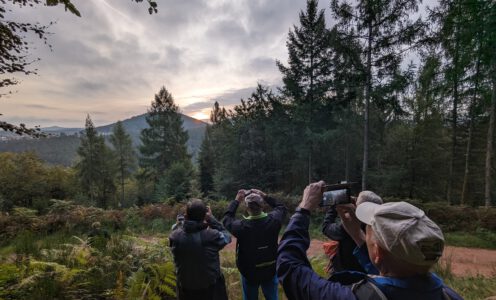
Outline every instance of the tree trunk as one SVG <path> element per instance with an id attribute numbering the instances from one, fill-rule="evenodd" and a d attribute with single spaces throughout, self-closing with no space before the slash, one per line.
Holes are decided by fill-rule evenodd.
<path id="1" fill-rule="evenodd" d="M 364 119 L 364 144 L 363 157 L 362 180 L 362 190 L 366 190 L 367 186 L 367 181 L 369 150 L 369 109 L 372 80 L 372 69 L 371 65 L 372 55 L 372 22 L 373 21 L 369 20 L 368 29 L 368 36 L 367 59 L 367 72 L 365 96 Z"/>
<path id="2" fill-rule="evenodd" d="M 491 194 L 492 172 L 492 166 L 494 130 L 495 125 L 496 103 L 496 60 L 493 64 L 492 85 L 492 94 L 490 112 L 490 118 L 487 139 L 486 161 L 485 166 L 485 206 L 490 208 L 491 204 Z"/>
<path id="3" fill-rule="evenodd" d="M 461 200 L 460 205 L 466 205 L 466 196 L 468 187 L 468 183 L 470 170 L 470 161 L 472 144 L 473 132 L 474 128 L 475 116 L 474 110 L 477 102 L 477 94 L 479 86 L 478 78 L 480 71 L 480 51 L 477 59 L 476 66 L 475 80 L 474 89 L 474 94 L 469 107 L 469 129 L 465 159 L 465 167 L 463 184 L 462 189 Z M 481 47 L 480 44 L 479 42 L 479 47 Z"/>
<path id="4" fill-rule="evenodd" d="M 308 184 L 312 183 L 311 170 L 312 170 L 311 165 L 311 150 L 310 148 L 308 155 Z"/>
<path id="5" fill-rule="evenodd" d="M 469 129 L 465 159 L 465 165 L 464 178 L 463 182 L 461 198 L 460 205 L 463 206 L 466 204 L 466 195 L 467 193 L 469 176 L 470 164 L 471 148 L 473 132 L 473 116 L 471 116 L 469 122 Z"/>
<path id="6" fill-rule="evenodd" d="M 452 141 L 451 158 L 450 162 L 448 182 L 447 191 L 446 197 L 449 205 L 452 205 L 452 193 L 454 177 L 455 165 L 456 154 L 457 136 L 457 129 L 458 109 L 459 95 L 458 91 L 459 85 L 458 71 L 459 57 L 459 30 L 457 25 L 456 31 L 455 52 L 453 60 L 454 71 L 453 86 L 453 98 L 452 121 Z"/>
<path id="7" fill-rule="evenodd" d="M 350 144 L 348 135 L 346 135 L 345 140 L 345 181 L 348 182 L 350 181 L 350 147 L 349 143 Z"/>

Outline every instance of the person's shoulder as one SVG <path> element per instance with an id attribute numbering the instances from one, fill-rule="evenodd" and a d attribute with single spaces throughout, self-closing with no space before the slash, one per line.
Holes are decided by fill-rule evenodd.
<path id="1" fill-rule="evenodd" d="M 364 273 L 356 271 L 342 271 L 334 273 L 329 277 L 328 281 L 337 282 L 343 285 L 351 285 L 359 282 L 365 279 L 368 279 L 368 275 Z"/>
<path id="2" fill-rule="evenodd" d="M 209 228 L 203 229 L 205 230 L 200 231 L 203 236 L 210 239 L 218 237 L 220 233 L 222 232 L 218 230 L 213 228 L 207 227 Z"/>
<path id="3" fill-rule="evenodd" d="M 177 240 L 182 233 L 183 233 L 184 229 L 182 228 L 176 228 L 175 230 L 171 231 L 171 233 L 169 235 L 169 240 Z"/>

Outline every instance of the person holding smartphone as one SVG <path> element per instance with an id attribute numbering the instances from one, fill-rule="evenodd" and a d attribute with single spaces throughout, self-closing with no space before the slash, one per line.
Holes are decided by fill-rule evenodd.
<path id="1" fill-rule="evenodd" d="M 347 232 L 343 226 L 341 217 L 338 213 L 337 207 L 345 205 L 350 205 L 357 206 L 362 203 L 369 202 L 378 204 L 382 204 L 383 202 L 381 197 L 371 191 L 362 191 L 357 198 L 351 197 L 351 204 L 337 204 L 330 206 L 326 213 L 322 227 L 322 233 L 331 240 L 338 242 L 337 250 L 331 261 L 332 269 L 332 273 L 348 270 L 349 271 L 356 271 L 363 272 L 365 271 L 357 259 L 353 254 L 356 244 Z M 363 225 L 363 230 L 366 230 Z"/>
<path id="2" fill-rule="evenodd" d="M 253 300 L 258 299 L 259 288 L 261 288 L 266 300 L 278 300 L 278 283 L 276 275 L 276 262 L 279 232 L 281 231 L 282 222 L 287 213 L 287 208 L 280 202 L 261 191 L 256 189 L 238 191 L 236 198 L 230 204 L 224 215 L 223 224 L 230 233 L 237 238 L 236 253 L 237 255 L 236 260 L 237 266 L 241 274 L 242 287 L 244 300 Z M 242 219 L 236 219 L 236 212 L 238 207 L 243 201 L 248 215 Z M 268 213 L 264 212 L 264 203 L 267 203 L 273 210 Z"/>

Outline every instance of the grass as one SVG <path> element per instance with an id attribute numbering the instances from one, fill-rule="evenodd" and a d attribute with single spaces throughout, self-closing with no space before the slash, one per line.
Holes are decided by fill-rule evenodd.
<path id="1" fill-rule="evenodd" d="M 0 281 L 10 281 L 11 272 L 8 265 L 1 266 L 2 262 L 13 253 L 17 252 L 29 254 L 35 257 L 39 256 L 40 250 L 58 248 L 61 244 L 74 243 L 74 235 L 84 237 L 85 233 L 75 232 L 59 231 L 48 235 L 21 233 L 9 241 L 3 241 L 0 245 L 0 271 L 4 270 L 0 274 Z M 441 276 L 447 285 L 451 286 L 456 291 L 465 299 L 483 299 L 496 295 L 496 278 L 472 277 L 462 278 L 453 276 L 450 263 L 436 267 L 435 272 Z M 145 249 L 159 242 L 166 248 L 166 239 L 172 223 L 160 220 L 151 223 L 149 227 L 138 228 L 131 226 L 124 231 L 110 233 L 119 240 L 126 239 L 140 249 Z M 448 245 L 491 249 L 496 249 L 496 233 L 485 230 L 478 230 L 474 232 L 453 232 L 444 234 Z M 221 254 L 221 263 L 226 282 L 229 299 L 233 300 L 242 299 L 241 277 L 235 263 L 235 251 L 225 249 Z M 328 278 L 324 270 L 328 260 L 323 254 L 310 258 L 313 269 L 323 278 Z M 320 227 L 317 222 L 310 225 L 310 234 L 312 239 L 326 240 L 320 231 Z M 279 299 L 288 300 L 281 287 L 279 287 Z M 110 254 L 116 252 L 119 257 L 124 257 L 121 252 L 128 250 L 126 248 L 121 251 L 109 251 Z M 1 298 L 2 287 L 0 287 L 0 299 Z M 264 299 L 260 292 L 260 299 Z"/>
<path id="2" fill-rule="evenodd" d="M 452 272 L 450 259 L 447 261 L 438 263 L 435 267 L 433 271 L 442 278 L 445 284 L 454 290 L 466 300 L 478 300 L 487 298 L 496 295 L 496 277 L 486 278 L 481 276 L 465 277 L 455 277 Z"/>
<path id="3" fill-rule="evenodd" d="M 447 244 L 453 246 L 475 248 L 492 249 L 496 249 L 496 233 L 486 230 L 480 229 L 474 232 L 451 232 L 445 233 L 445 239 Z"/>

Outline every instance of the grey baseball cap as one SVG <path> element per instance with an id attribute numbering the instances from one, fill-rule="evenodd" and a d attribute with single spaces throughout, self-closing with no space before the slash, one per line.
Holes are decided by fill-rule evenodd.
<path id="1" fill-rule="evenodd" d="M 255 193 L 251 193 L 247 196 L 246 196 L 244 200 L 247 206 L 250 203 L 255 203 L 262 207 L 263 205 L 264 200 L 263 199 L 261 196 Z"/>
<path id="2" fill-rule="evenodd" d="M 356 210 L 356 215 L 359 220 L 371 226 L 381 247 L 388 251 L 396 257 L 415 265 L 427 266 L 435 264 L 442 255 L 444 247 L 444 237 L 442 232 L 438 225 L 428 218 L 422 210 L 406 202 L 391 202 L 380 205 L 375 203 L 366 202 L 359 205 Z"/>

